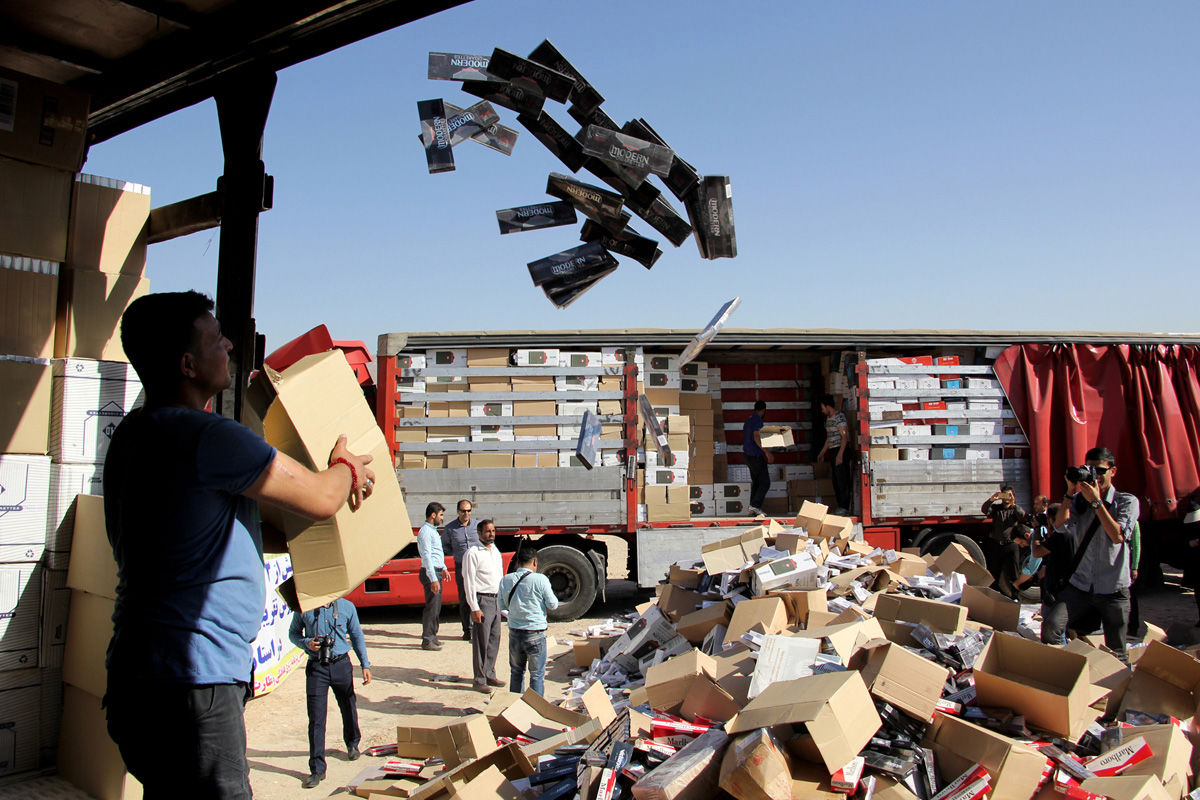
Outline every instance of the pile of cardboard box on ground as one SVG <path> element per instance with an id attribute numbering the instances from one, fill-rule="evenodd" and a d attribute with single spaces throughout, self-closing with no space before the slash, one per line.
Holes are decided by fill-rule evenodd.
<path id="1" fill-rule="evenodd" d="M 1179 800 L 1193 788 L 1193 718 L 1200 704 L 1200 660 L 1161 641 L 1161 631 L 1130 650 L 1131 670 L 1089 636 L 1059 648 L 1039 643 L 1034 612 L 988 589 L 992 577 L 957 546 L 934 559 L 873 548 L 851 538 L 854 524 L 810 502 L 789 528 L 772 522 L 704 547 L 700 562 L 672 565 L 656 599 L 626 617 L 576 633 L 574 679 L 560 704 L 533 695 L 496 694 L 480 713 L 454 718 L 401 719 L 393 759 L 364 771 L 351 785 L 360 797 L 471 798 L 475 797 L 694 800 L 729 796 L 742 800 L 855 797 L 895 800 L 1039 800 L 1109 798 L 1116 800 Z"/>

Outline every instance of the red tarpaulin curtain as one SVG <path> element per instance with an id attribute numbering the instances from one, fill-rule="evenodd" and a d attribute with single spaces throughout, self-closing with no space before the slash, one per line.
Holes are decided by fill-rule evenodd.
<path id="1" fill-rule="evenodd" d="M 1200 347 L 1188 345 L 1141 345 L 1027 344 L 1008 347 L 994 364 L 996 374 L 1030 443 L 1033 490 L 1055 499 L 1063 495 L 1065 467 L 1083 463 L 1086 450 L 1100 445 L 1113 450 L 1118 466 L 1115 486 L 1140 497 L 1143 518 L 1163 519 L 1178 516 L 1180 506 L 1200 485 Z"/>

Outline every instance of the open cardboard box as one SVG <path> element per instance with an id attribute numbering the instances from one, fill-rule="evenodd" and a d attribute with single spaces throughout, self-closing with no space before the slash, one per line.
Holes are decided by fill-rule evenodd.
<path id="1" fill-rule="evenodd" d="M 968 618 L 984 624 L 998 631 L 1017 631 L 1020 613 L 1020 603 L 990 588 L 967 584 L 962 593 L 961 605 L 966 606 Z"/>
<path id="2" fill-rule="evenodd" d="M 764 597 L 741 601 L 736 604 L 729 622 L 725 638 L 725 642 L 737 642 L 742 635 L 758 624 L 762 625 L 765 633 L 779 633 L 787 628 L 788 620 L 784 601 L 778 597 Z"/>
<path id="3" fill-rule="evenodd" d="M 390 449 L 368 406 L 354 373 L 343 354 L 336 350 L 304 357 L 281 373 L 265 366 L 252 382 L 247 397 L 246 423 L 263 435 L 268 442 L 309 468 L 323 470 L 338 436 L 345 433 L 350 452 L 372 455 L 375 480 L 372 496 L 354 511 L 346 503 L 331 519 L 315 522 L 266 503 L 260 509 L 263 523 L 284 535 L 293 566 L 293 577 L 279 589 L 292 609 L 308 612 L 352 591 L 413 539 L 412 528 L 392 463 Z"/>
<path id="4" fill-rule="evenodd" d="M 950 671 L 945 667 L 926 659 L 895 643 L 877 639 L 864 643 L 851 657 L 849 667 L 858 670 L 872 695 L 878 699 L 890 703 L 921 722 L 931 721 Z"/>
<path id="5" fill-rule="evenodd" d="M 1107 690 L 1091 685 L 1088 661 L 1084 656 L 1007 633 L 997 633 L 993 635 L 975 663 L 974 674 L 978 705 L 1009 708 L 1025 716 L 1029 724 L 1062 736 L 1073 742 L 1078 740 L 1100 714 L 1091 705 L 1106 694 Z"/>
<path id="6" fill-rule="evenodd" d="M 698 645 L 702 643 L 707 635 L 715 626 L 720 625 L 728 626 L 732 613 L 731 604 L 727 601 L 721 601 L 692 612 L 680 618 L 676 625 L 677 632 L 691 644 Z"/>
<path id="7" fill-rule="evenodd" d="M 786 742 L 788 749 L 807 760 L 823 762 L 831 774 L 855 757 L 882 725 L 870 695 L 860 675 L 852 670 L 815 675 L 771 684 L 725 726 L 730 734 L 782 725 L 804 725 L 805 733 Z"/>
<path id="8" fill-rule="evenodd" d="M 434 736 L 441 756 L 448 769 L 490 752 L 496 748 L 496 739 L 489 724 L 487 717 L 482 714 L 473 714 L 468 716 L 451 719 L 448 724 L 440 726 L 434 730 Z"/>
<path id="9" fill-rule="evenodd" d="M 1079 654 L 1088 659 L 1090 682 L 1094 685 L 1108 690 L 1108 694 L 1103 699 L 1103 706 L 1098 706 L 1106 716 L 1115 716 L 1119 708 L 1131 678 L 1131 670 L 1112 654 L 1097 648 L 1080 639 L 1073 639 L 1061 648 L 1065 651 Z"/>
<path id="10" fill-rule="evenodd" d="M 727 571 L 740 570 L 749 562 L 756 560 L 759 552 L 765 543 L 766 529 L 761 526 L 757 526 L 741 534 L 701 546 L 701 555 L 705 569 L 711 576 Z"/>
<path id="11" fill-rule="evenodd" d="M 962 606 L 941 601 L 901 595 L 879 595 L 875 605 L 875 616 L 880 619 L 911 622 L 928 625 L 932 631 L 957 635 L 962 634 L 967 615 L 967 609 Z"/>
<path id="12" fill-rule="evenodd" d="M 500 714 L 494 725 L 498 733 L 510 735 L 525 735 L 537 739 L 544 738 L 581 725 L 589 719 L 587 715 L 571 711 L 551 703 L 530 688 L 519 699 Z"/>
<path id="13" fill-rule="evenodd" d="M 983 765 L 992 777 L 990 800 L 1029 800 L 1038 788 L 1047 759 L 1034 748 L 956 717 L 935 712 L 933 724 L 926 733 L 923 745 L 934 750 L 939 775 L 944 782 L 952 781 L 975 764 Z"/>
<path id="14" fill-rule="evenodd" d="M 957 572 L 963 575 L 967 583 L 974 586 L 990 586 L 994 579 L 988 570 L 973 560 L 968 551 L 960 544 L 953 542 L 933 561 L 931 567 L 934 571 L 948 576 L 952 573 Z"/>
<path id="15" fill-rule="evenodd" d="M 802 625 L 806 624 L 811 611 L 828 612 L 827 599 L 827 594 L 825 590 L 775 590 L 768 593 L 768 597 L 780 597 L 784 603 L 789 626 Z"/>
<path id="16" fill-rule="evenodd" d="M 1186 724 L 1196 713 L 1200 698 L 1200 661 L 1190 655 L 1158 641 L 1154 641 L 1145 648 L 1145 652 L 1137 663 L 1120 707 L 1122 713 L 1127 709 L 1131 709 L 1169 715 L 1179 719 Z"/>
<path id="17" fill-rule="evenodd" d="M 842 661 L 843 666 L 848 665 L 856 649 L 869 641 L 886 638 L 882 628 L 875 618 L 857 618 L 851 621 L 817 627 L 812 627 L 793 633 L 796 637 L 826 639 Z"/>

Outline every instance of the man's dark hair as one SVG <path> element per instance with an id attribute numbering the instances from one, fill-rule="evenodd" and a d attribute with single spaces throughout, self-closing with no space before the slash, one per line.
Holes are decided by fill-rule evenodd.
<path id="1" fill-rule="evenodd" d="M 487 525 L 491 524 L 494 525 L 494 521 L 490 519 L 485 519 L 478 521 L 477 530 L 481 530 L 485 529 Z"/>
<path id="2" fill-rule="evenodd" d="M 470 500 L 464 498 L 457 503 L 456 507 L 456 511 L 462 511 L 461 506 L 465 503 L 473 507 Z"/>
<path id="3" fill-rule="evenodd" d="M 759 400 L 755 402 L 753 409 L 755 411 L 761 411 L 766 410 L 767 406 L 765 401 Z"/>
<path id="4" fill-rule="evenodd" d="M 1013 491 L 1013 487 L 1009 484 L 1001 484 L 999 491 L 1002 492 L 1009 492 Z"/>
<path id="5" fill-rule="evenodd" d="M 1085 462 L 1094 460 L 1104 462 L 1109 466 L 1115 466 L 1115 457 L 1112 451 L 1105 447 L 1096 447 L 1087 451 L 1085 455 Z"/>
<path id="6" fill-rule="evenodd" d="M 209 297 L 194 291 L 148 294 L 133 301 L 123 314 L 120 329 L 121 343 L 127 357 L 144 386 L 151 392 L 171 391 L 181 379 L 180 362 L 182 357 L 194 345 L 196 320 L 213 310 L 215 305 Z"/>
<path id="7" fill-rule="evenodd" d="M 1046 495 L 1038 494 L 1033 497 L 1033 502 L 1041 501 L 1048 506 L 1049 504 L 1049 499 Z"/>
<path id="8" fill-rule="evenodd" d="M 440 503 L 435 501 L 428 504 L 425 511 L 425 518 L 427 521 L 430 517 L 435 515 L 439 512 L 444 511 L 444 506 Z"/>
<path id="9" fill-rule="evenodd" d="M 819 401 L 820 405 L 825 406 L 836 409 L 835 401 L 833 395 L 829 394 L 823 394 Z"/>
<path id="10" fill-rule="evenodd" d="M 537 556 L 537 550 L 534 546 L 527 544 L 523 544 L 518 550 L 516 554 L 515 560 L 518 566 L 525 566 L 531 563 Z"/>

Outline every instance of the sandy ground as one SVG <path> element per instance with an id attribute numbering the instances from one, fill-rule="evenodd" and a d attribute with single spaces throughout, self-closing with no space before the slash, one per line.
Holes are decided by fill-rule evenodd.
<path id="1" fill-rule="evenodd" d="M 363 748 L 394 741 L 393 715 L 408 713 L 463 715 L 482 709 L 488 698 L 472 690 L 470 644 L 461 640 L 456 608 L 444 609 L 441 631 L 445 649 L 437 653 L 420 650 L 420 609 L 365 609 L 360 613 L 373 669 L 373 683 L 361 686 L 361 671 L 356 668 L 356 687 Z M 366 756 L 353 763 L 346 760 L 339 713 L 331 694 L 327 726 L 327 778 L 317 789 L 303 790 L 299 783 L 307 774 L 307 722 L 304 675 L 299 669 L 271 694 L 251 702 L 245 711 L 253 792 L 259 800 L 347 795 L 343 785 L 364 768 L 382 760 Z M 1142 597 L 1142 618 L 1167 630 L 1176 642 L 1200 641 L 1196 609 L 1191 591 L 1179 587 L 1179 572 L 1168 572 L 1165 589 Z M 566 636 L 568 632 L 628 610 L 646 597 L 632 582 L 609 580 L 607 603 L 594 607 L 587 617 L 570 623 L 551 624 L 548 636 Z M 557 699 L 569 681 L 567 670 L 575 664 L 570 654 L 547 664 L 546 696 Z M 497 675 L 507 681 L 507 632 L 503 634 L 497 666 Z M 624 565 L 623 553 L 611 552 L 611 564 Z"/>

